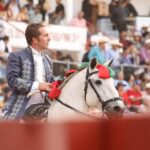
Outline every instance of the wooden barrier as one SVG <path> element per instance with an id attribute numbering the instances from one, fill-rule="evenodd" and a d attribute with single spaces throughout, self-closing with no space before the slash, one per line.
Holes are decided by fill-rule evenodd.
<path id="1" fill-rule="evenodd" d="M 0 150 L 150 150 L 150 118 L 145 118 L 143 119 L 134 119 L 114 120 L 110 121 L 104 120 L 97 122 L 82 122 L 60 123 L 28 123 L 24 124 L 15 122 L 7 123 L 9 122 L 0 122 Z"/>
<path id="2" fill-rule="evenodd" d="M 107 150 L 150 150 L 150 118 L 141 118 L 133 119 L 132 117 L 132 119 L 116 121 L 111 121 L 109 124 L 109 134 L 106 136 L 109 136 L 109 144 L 107 148 Z"/>

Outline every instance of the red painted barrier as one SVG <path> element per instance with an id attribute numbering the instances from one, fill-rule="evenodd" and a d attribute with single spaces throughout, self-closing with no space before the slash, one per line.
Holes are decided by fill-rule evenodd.
<path id="1" fill-rule="evenodd" d="M 14 122 L 10 123 L 6 122 L 0 122 L 0 150 L 150 150 L 150 118 L 133 119 L 114 120 L 108 121 L 106 120 L 102 120 L 98 122 L 85 122 L 87 121 L 82 122 L 60 123 L 29 123 L 23 124 Z"/>
<path id="2" fill-rule="evenodd" d="M 150 118 L 139 118 L 135 119 L 122 120 L 114 121 L 110 121 L 108 127 L 109 125 L 109 135 L 108 133 L 109 139 L 109 144 L 107 148 L 109 150 L 150 150 Z"/>

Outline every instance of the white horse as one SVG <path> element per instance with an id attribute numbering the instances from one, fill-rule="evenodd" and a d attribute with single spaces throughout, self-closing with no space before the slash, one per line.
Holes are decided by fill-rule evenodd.
<path id="1" fill-rule="evenodd" d="M 122 114 L 125 108 L 124 104 L 122 100 L 119 96 L 117 91 L 114 85 L 114 81 L 113 78 L 109 77 L 110 78 L 103 79 L 98 76 L 98 69 L 96 68 L 97 62 L 96 58 L 94 58 L 89 62 L 89 67 L 82 70 L 74 75 L 66 84 L 62 89 L 58 102 L 57 100 L 53 100 L 51 103 L 50 109 L 48 111 L 48 120 L 67 120 L 80 119 L 80 117 L 85 116 L 88 112 L 90 108 L 95 108 L 99 110 L 101 112 L 105 112 L 108 114 Z M 112 62 L 113 61 L 110 61 L 106 64 L 109 66 Z"/>

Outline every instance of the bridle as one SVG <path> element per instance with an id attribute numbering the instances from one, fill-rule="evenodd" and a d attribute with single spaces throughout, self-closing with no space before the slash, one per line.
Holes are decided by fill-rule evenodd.
<path id="1" fill-rule="evenodd" d="M 112 102 L 120 100 L 121 101 L 122 101 L 121 97 L 115 97 L 111 99 L 106 100 L 108 101 L 103 101 L 98 93 L 91 80 L 90 77 L 91 76 L 94 74 L 98 73 L 98 71 L 95 71 L 91 73 L 89 73 L 89 68 L 87 68 L 86 77 L 85 86 L 84 90 L 85 96 L 84 94 L 85 98 L 85 102 L 86 101 L 86 97 L 87 93 L 88 85 L 90 85 L 94 91 L 99 101 L 102 105 L 102 110 L 104 111 L 102 112 L 107 111 L 106 108 L 107 104 Z"/>
<path id="2" fill-rule="evenodd" d="M 101 99 L 99 94 L 98 93 L 91 80 L 90 77 L 91 76 L 94 74 L 98 73 L 98 71 L 97 71 L 90 73 L 89 72 L 89 68 L 87 68 L 86 77 L 84 91 L 85 101 L 87 105 L 86 98 L 88 86 L 89 85 L 91 86 L 97 96 L 99 101 L 102 105 L 102 111 L 107 114 L 107 112 L 106 107 L 108 103 L 120 100 L 121 101 L 123 100 L 119 97 L 115 97 L 106 101 L 104 101 Z M 61 104 L 70 109 L 74 110 L 76 112 L 81 114 L 85 116 L 92 117 L 86 114 L 87 113 L 82 112 L 79 110 L 65 103 L 58 98 L 55 99 Z"/>

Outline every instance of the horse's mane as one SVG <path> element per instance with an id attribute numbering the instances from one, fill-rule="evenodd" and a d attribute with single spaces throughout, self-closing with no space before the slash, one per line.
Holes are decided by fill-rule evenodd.
<path id="1" fill-rule="evenodd" d="M 66 78 L 65 79 L 59 87 L 61 89 L 65 86 L 72 77 L 78 73 L 79 72 L 76 72 L 70 75 Z"/>
<path id="2" fill-rule="evenodd" d="M 59 87 L 61 89 L 69 82 L 71 78 L 86 68 L 81 68 L 83 69 L 79 69 L 75 72 L 70 75 L 66 78 L 65 79 Z"/>

